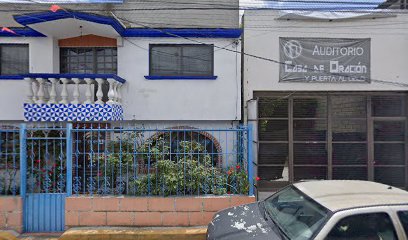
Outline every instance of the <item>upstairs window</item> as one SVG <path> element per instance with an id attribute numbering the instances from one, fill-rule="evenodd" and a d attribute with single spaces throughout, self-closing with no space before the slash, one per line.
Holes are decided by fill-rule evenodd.
<path id="1" fill-rule="evenodd" d="M 0 44 L 0 75 L 11 75 L 24 74 L 29 73 L 29 51 L 28 44 Z"/>
<path id="2" fill-rule="evenodd" d="M 61 48 L 61 73 L 77 73 L 84 74 L 82 73 L 95 74 L 117 74 L 117 49 L 113 47 L 77 47 L 73 48 L 69 48 Z"/>
<path id="3" fill-rule="evenodd" d="M 198 77 L 209 76 L 214 76 L 214 45 L 186 44 L 152 44 L 150 47 L 150 59 L 149 76 L 196 76 Z"/>

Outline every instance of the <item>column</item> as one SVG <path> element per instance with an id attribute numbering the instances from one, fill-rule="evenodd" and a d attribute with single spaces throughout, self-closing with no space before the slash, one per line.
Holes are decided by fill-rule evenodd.
<path id="1" fill-rule="evenodd" d="M 103 99 L 102 101 L 103 95 L 102 86 L 104 82 L 105 81 L 101 78 L 96 78 L 96 80 L 98 84 L 98 89 L 96 94 L 97 98 L 96 104 L 104 104 Z"/>
<path id="2" fill-rule="evenodd" d="M 109 86 L 108 97 L 109 99 L 107 103 L 110 104 L 114 104 L 116 101 L 116 90 L 115 92 L 116 88 L 116 80 L 111 78 L 110 77 L 107 81 L 109 82 Z"/>
<path id="3" fill-rule="evenodd" d="M 72 80 L 75 84 L 73 94 L 73 101 L 70 103 L 75 104 L 79 104 L 80 102 L 79 97 L 80 99 L 79 85 L 81 80 L 78 78 L 72 78 Z"/>
<path id="4" fill-rule="evenodd" d="M 42 78 L 36 78 L 36 79 L 39 83 L 38 94 L 37 92 L 38 99 L 36 103 L 39 104 L 44 104 L 46 102 L 45 99 L 45 82 L 46 80 Z"/>
<path id="5" fill-rule="evenodd" d="M 33 88 L 33 80 L 30 78 L 24 78 L 24 79 L 27 83 L 28 90 L 27 93 L 27 98 L 26 102 L 31 104 L 35 102 Z"/>
<path id="6" fill-rule="evenodd" d="M 62 84 L 63 82 L 61 94 L 61 99 L 60 103 L 63 104 L 68 104 L 68 96 L 67 85 L 69 81 L 69 79 L 63 78 L 61 78 Z"/>
<path id="7" fill-rule="evenodd" d="M 94 103 L 92 91 L 92 84 L 94 80 L 90 78 L 86 78 L 84 79 L 87 85 L 86 88 L 86 94 L 85 92 L 86 99 L 84 103 L 85 104 L 92 104 Z"/>
<path id="8" fill-rule="evenodd" d="M 51 81 L 51 89 L 49 94 L 50 98 L 48 102 L 48 104 L 56 104 L 57 102 L 57 97 L 56 86 L 58 82 L 58 79 L 54 78 L 50 78 L 49 80 Z"/>
<path id="9" fill-rule="evenodd" d="M 122 103 L 122 92 L 121 94 L 123 83 L 118 82 L 117 87 L 117 103 L 120 104 Z"/>

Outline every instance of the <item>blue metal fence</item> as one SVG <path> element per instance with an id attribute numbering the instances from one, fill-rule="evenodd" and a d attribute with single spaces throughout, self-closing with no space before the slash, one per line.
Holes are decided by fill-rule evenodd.
<path id="1" fill-rule="evenodd" d="M 0 195 L 14 195 L 19 194 L 20 183 L 27 186 L 20 193 L 58 193 L 95 195 L 170 196 L 217 194 L 253 194 L 253 184 L 251 146 L 250 142 L 251 128 L 244 126 L 222 129 L 218 128 L 198 129 L 189 127 L 165 128 L 154 128 L 113 126 L 108 123 L 75 123 L 74 125 L 29 127 L 24 123 L 20 126 L 1 130 L 0 147 Z M 20 154 L 26 161 L 20 167 Z M 26 151 L 20 152 L 20 144 L 25 145 Z M 6 175 L 10 176 L 4 181 Z"/>
<path id="2" fill-rule="evenodd" d="M 248 129 L 244 127 L 229 129 L 196 129 L 183 127 L 170 129 L 162 128 L 148 128 L 125 127 L 113 128 L 106 124 L 77 124 L 73 131 L 73 194 L 131 195 L 140 196 L 198 195 L 209 194 L 248 194 L 250 190 L 250 180 L 247 173 L 247 165 L 246 142 Z"/>

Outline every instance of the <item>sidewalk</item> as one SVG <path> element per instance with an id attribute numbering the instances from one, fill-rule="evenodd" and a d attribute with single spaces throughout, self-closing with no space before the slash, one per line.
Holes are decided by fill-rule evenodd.
<path id="1" fill-rule="evenodd" d="M 123 240 L 129 239 L 152 240 L 205 240 L 207 227 L 196 227 L 174 228 L 142 228 L 120 227 L 93 227 L 91 228 L 73 228 L 68 230 L 61 235 L 53 233 L 47 234 L 46 233 L 42 234 L 34 233 L 36 234 L 23 234 L 19 236 L 13 232 L 7 231 L 0 231 L 0 240 L 17 240 L 21 239 L 28 240 L 58 240 L 75 240 L 79 239 L 96 240 L 108 240 L 112 239 Z"/>

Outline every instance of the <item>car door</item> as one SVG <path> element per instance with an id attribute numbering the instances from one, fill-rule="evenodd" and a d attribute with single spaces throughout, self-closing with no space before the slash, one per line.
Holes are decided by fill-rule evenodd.
<path id="1" fill-rule="evenodd" d="M 395 220 L 392 212 L 386 205 L 385 207 L 363 208 L 340 211 L 333 214 L 333 215 L 319 233 L 315 239 L 322 240 L 377 240 L 392 240 L 405 239 L 400 230 L 400 228 L 395 226 Z"/>

